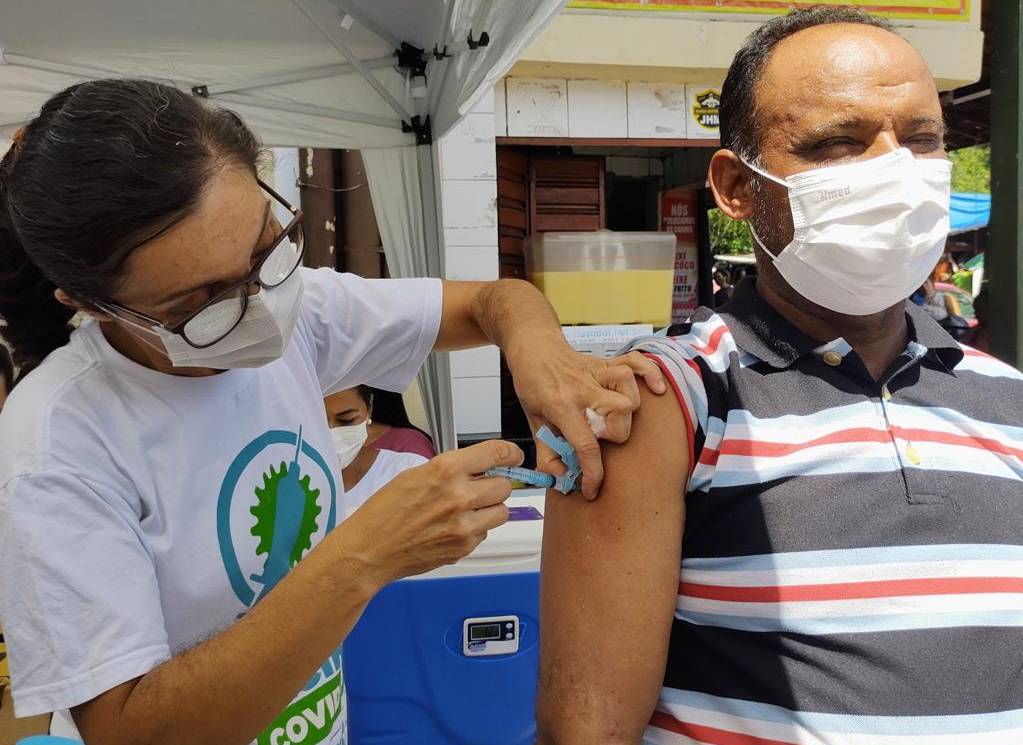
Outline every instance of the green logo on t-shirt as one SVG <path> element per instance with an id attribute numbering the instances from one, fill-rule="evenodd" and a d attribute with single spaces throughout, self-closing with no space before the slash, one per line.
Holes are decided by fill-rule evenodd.
<path id="1" fill-rule="evenodd" d="M 325 684 L 293 702 L 258 738 L 257 745 L 317 745 L 330 735 L 333 726 L 338 719 L 343 707 L 344 688 L 340 672 Z"/>
<path id="2" fill-rule="evenodd" d="M 217 527 L 220 552 L 229 581 L 240 602 L 251 608 L 274 587 L 311 548 L 314 534 L 330 532 L 336 525 L 337 490 L 332 468 L 318 451 L 303 439 L 301 429 L 296 432 L 277 430 L 268 431 L 248 444 L 231 464 L 222 484 L 218 501 Z M 251 517 L 244 529 L 259 540 L 256 546 L 239 538 L 236 530 L 242 527 L 238 513 L 232 526 L 232 503 L 243 499 Z M 264 557 L 261 571 L 245 574 L 238 559 L 239 550 L 244 554 L 254 550 L 256 555 Z M 288 461 L 281 458 L 281 445 L 289 448 Z M 325 507 L 326 515 L 321 533 L 320 523 Z"/>
<path id="3" fill-rule="evenodd" d="M 324 535 L 335 527 L 336 519 L 336 484 L 331 468 L 319 452 L 303 439 L 300 427 L 298 432 L 270 431 L 249 443 L 233 461 L 222 484 L 218 504 L 217 528 L 222 559 L 231 585 L 240 601 L 249 609 L 266 596 L 311 549 L 315 535 Z M 303 691 L 257 739 L 257 745 L 316 745 L 326 740 L 345 715 L 345 701 L 339 648 L 313 676 Z M 238 560 L 238 550 L 263 559 L 260 570 L 245 575 Z M 243 522 L 241 512 L 235 511 L 235 527 L 258 539 L 258 544 L 232 529 L 232 503 L 242 499 L 251 518 Z M 340 743 L 345 739 L 342 727 Z"/>
<path id="4" fill-rule="evenodd" d="M 256 599 L 256 603 L 312 548 L 312 538 L 317 529 L 316 519 L 322 511 L 317 502 L 320 491 L 310 487 L 310 475 L 302 475 L 297 453 L 295 459 L 289 464 L 281 462 L 278 469 L 271 465 L 268 472 L 264 472 L 262 486 L 255 489 L 257 504 L 249 509 L 256 521 L 250 532 L 260 540 L 255 553 L 266 556 L 262 574 L 251 576 L 252 580 L 263 585 L 263 590 Z"/>

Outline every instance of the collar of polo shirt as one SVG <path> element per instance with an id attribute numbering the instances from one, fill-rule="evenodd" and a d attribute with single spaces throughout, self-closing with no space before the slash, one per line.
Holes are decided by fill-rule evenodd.
<path id="1" fill-rule="evenodd" d="M 810 338 L 779 313 L 756 292 L 756 279 L 749 277 L 739 282 L 734 288 L 731 301 L 717 312 L 725 321 L 738 346 L 774 368 L 784 369 L 821 347 L 821 342 Z M 909 339 L 927 348 L 929 354 L 951 372 L 962 359 L 964 354 L 959 344 L 936 322 L 914 304 L 906 302 Z"/>

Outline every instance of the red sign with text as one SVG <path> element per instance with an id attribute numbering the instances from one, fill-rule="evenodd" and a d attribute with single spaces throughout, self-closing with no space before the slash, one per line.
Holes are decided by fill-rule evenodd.
<path id="1" fill-rule="evenodd" d="M 697 287 L 698 271 L 696 219 L 697 211 L 697 194 L 693 189 L 678 188 L 661 192 L 659 210 L 661 232 L 674 232 L 677 237 L 672 305 L 672 324 L 684 323 L 698 306 Z"/>

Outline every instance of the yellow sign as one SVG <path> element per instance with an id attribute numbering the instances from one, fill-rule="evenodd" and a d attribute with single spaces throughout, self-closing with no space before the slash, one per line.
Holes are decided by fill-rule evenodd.
<path id="1" fill-rule="evenodd" d="M 789 0 L 572 0 L 567 6 L 573 8 L 614 10 L 663 11 L 680 12 L 783 15 L 794 9 L 825 5 L 859 8 L 868 12 L 889 18 L 915 20 L 967 22 L 971 17 L 971 0 L 814 0 L 810 2 L 793 2 Z"/>

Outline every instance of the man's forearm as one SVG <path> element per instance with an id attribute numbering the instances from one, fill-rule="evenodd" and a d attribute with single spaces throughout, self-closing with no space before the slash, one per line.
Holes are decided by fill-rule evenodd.
<path id="1" fill-rule="evenodd" d="M 346 566 L 342 546 L 344 525 L 332 533 L 266 596 L 249 614 L 218 635 L 172 659 L 131 684 L 127 684 L 74 711 L 75 720 L 88 745 L 94 742 L 122 745 L 246 745 L 268 726 L 339 646 L 383 581 L 370 578 L 359 566 Z"/>

